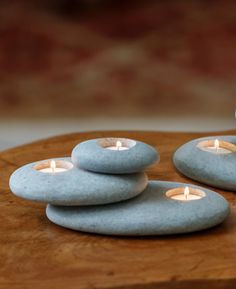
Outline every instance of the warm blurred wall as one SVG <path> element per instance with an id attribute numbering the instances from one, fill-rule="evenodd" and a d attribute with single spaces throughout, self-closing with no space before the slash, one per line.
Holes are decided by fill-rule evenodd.
<path id="1" fill-rule="evenodd" d="M 172 1 L 131 1 L 127 4 L 117 4 L 124 1 L 115 1 L 115 7 L 101 0 L 88 3 L 74 0 L 46 1 L 20 1 L 0 1 L 0 116 L 69 116 L 74 117 L 94 115 L 101 116 L 149 116 L 177 114 L 210 115 L 230 115 L 236 106 L 236 1 Z"/>

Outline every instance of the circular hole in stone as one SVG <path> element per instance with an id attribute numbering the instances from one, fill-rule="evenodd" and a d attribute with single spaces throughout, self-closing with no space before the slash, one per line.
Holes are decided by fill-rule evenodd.
<path id="1" fill-rule="evenodd" d="M 221 140 L 215 139 L 211 139 L 213 140 L 208 140 L 198 143 L 197 147 L 202 150 L 205 151 L 216 154 L 229 154 L 233 152 L 236 152 L 236 146 L 233 144 L 232 143 Z"/>
<path id="2" fill-rule="evenodd" d="M 34 169 L 43 173 L 57 173 L 64 172 L 73 168 L 73 164 L 70 162 L 62 160 L 48 160 L 46 161 L 40 162 L 34 166 Z"/>
<path id="3" fill-rule="evenodd" d="M 166 193 L 166 196 L 174 200 L 185 201 L 189 201 L 198 200 L 206 196 L 205 192 L 199 189 L 194 188 L 186 186 L 187 187 L 180 187 L 168 190 Z"/>
<path id="4" fill-rule="evenodd" d="M 97 143 L 100 147 L 107 149 L 120 151 L 123 150 L 127 150 L 135 146 L 137 142 L 131 139 L 121 138 L 104 138 L 98 140 Z"/>

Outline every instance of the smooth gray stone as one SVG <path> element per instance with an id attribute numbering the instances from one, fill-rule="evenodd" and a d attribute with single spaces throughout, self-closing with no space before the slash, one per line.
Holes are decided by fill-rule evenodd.
<path id="1" fill-rule="evenodd" d="M 171 199 L 166 196 L 166 191 L 172 188 L 186 186 L 185 184 L 156 181 L 150 181 L 144 192 L 137 197 L 128 201 L 122 202 L 115 204 L 101 206 L 79 207 L 63 207 L 48 205 L 46 211 L 47 217 L 54 223 L 67 228 L 86 232 L 113 235 L 159 235 L 185 233 L 206 229 L 219 224 L 229 215 L 229 206 L 227 201 L 220 195 L 212 191 L 195 186 L 189 185 L 191 187 L 202 189 L 206 193 L 205 197 L 199 200 L 185 202 Z"/>
<path id="2" fill-rule="evenodd" d="M 198 148 L 197 146 L 201 141 L 215 139 L 223 140 L 231 143 L 236 144 L 236 136 L 215 136 L 213 137 L 206 137 L 193 140 L 185 144 L 178 149 L 175 153 L 173 157 L 173 161 L 176 168 L 184 175 L 192 179 L 211 186 L 217 187 L 222 189 L 236 191 L 236 153 L 224 154 L 215 154 L 204 151 Z"/>
<path id="3" fill-rule="evenodd" d="M 74 167 L 68 171 L 54 174 L 50 173 L 42 173 L 32 168 L 39 162 L 35 162 L 24 166 L 15 171 L 10 178 L 10 187 L 13 193 L 18 196 L 26 199 L 60 205 L 81 205 L 91 205 L 104 204 L 116 202 L 134 197 L 141 193 L 147 185 L 148 181 L 145 173 L 141 173 L 126 175 L 110 175 L 98 174 L 82 170 Z M 54 160 L 65 160 L 70 162 L 71 158 L 62 158 Z"/>
<path id="4" fill-rule="evenodd" d="M 139 141 L 136 141 L 136 145 L 127 150 L 118 151 L 114 151 L 104 148 L 99 145 L 99 141 L 103 139 L 94 139 L 83 142 L 79 144 L 73 149 L 72 154 L 72 160 L 75 165 L 83 169 L 95 172 L 102 173 L 116 174 L 133 173 L 145 170 L 148 167 L 159 161 L 159 154 L 154 148 L 149 145 Z"/>

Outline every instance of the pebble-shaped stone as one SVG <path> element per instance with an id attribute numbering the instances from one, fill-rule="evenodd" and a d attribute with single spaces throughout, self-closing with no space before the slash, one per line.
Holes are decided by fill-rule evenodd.
<path id="1" fill-rule="evenodd" d="M 72 165 L 70 158 L 62 158 L 54 160 L 69 163 L 73 167 L 64 172 L 54 173 L 44 173 L 35 169 L 35 167 L 41 162 L 32 163 L 24 166 L 15 171 L 10 178 L 10 187 L 13 193 L 18 196 L 26 199 L 60 205 L 81 205 L 94 205 L 111 203 L 120 201 L 135 197 L 143 191 L 147 185 L 148 181 L 145 173 L 138 173 L 127 175 L 112 175 L 98 174 L 82 170 Z"/>
<path id="2" fill-rule="evenodd" d="M 191 185 L 188 186 L 203 190 L 206 196 L 202 199 L 191 201 L 180 201 L 171 199 L 166 196 L 166 191 L 173 188 L 187 186 L 185 184 L 157 181 L 150 181 L 144 192 L 137 197 L 133 199 L 115 204 L 101 206 L 79 207 L 62 207 L 49 205 L 46 210 L 47 217 L 54 223 L 61 226 L 75 230 L 93 233 L 112 235 L 128 235 L 132 236 L 145 235 L 160 235 L 186 233 L 202 230 L 220 224 L 229 215 L 229 206 L 227 201 L 220 195 L 212 191 Z"/>
<path id="3" fill-rule="evenodd" d="M 150 166 L 159 161 L 159 154 L 154 148 L 147 144 L 139 141 L 129 139 L 121 138 L 101 138 L 86 141 L 79 144 L 73 149 L 72 154 L 72 160 L 75 165 L 83 169 L 91 171 L 100 173 L 117 174 L 124 174 L 133 173 L 145 170 Z M 109 149 L 109 147 L 115 147 L 118 140 L 122 145 L 121 149 L 113 150 Z"/>
<path id="4" fill-rule="evenodd" d="M 199 143 L 209 140 L 223 140 L 232 144 L 236 144 L 236 136 L 216 136 L 212 137 L 206 137 L 193 140 L 185 144 L 178 149 L 175 153 L 173 157 L 173 161 L 176 168 L 184 175 L 192 179 L 208 185 L 223 189 L 228 190 L 236 191 L 236 152 L 234 152 L 227 154 L 212 153 L 207 151 L 201 150 L 199 147 Z"/>

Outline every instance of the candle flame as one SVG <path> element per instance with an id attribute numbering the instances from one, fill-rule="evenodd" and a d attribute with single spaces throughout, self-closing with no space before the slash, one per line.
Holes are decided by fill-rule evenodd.
<path id="1" fill-rule="evenodd" d="M 56 168 L 56 164 L 55 160 L 51 160 L 50 165 L 51 168 L 53 173 L 54 173 Z"/>
<path id="2" fill-rule="evenodd" d="M 117 150 L 121 149 L 119 148 L 122 147 L 122 142 L 118 140 L 116 143 Z"/>
<path id="3" fill-rule="evenodd" d="M 220 145 L 219 140 L 217 138 L 214 142 L 214 145 L 217 150 L 219 149 Z"/>
<path id="4" fill-rule="evenodd" d="M 185 199 L 187 200 L 190 192 L 189 189 L 189 187 L 185 187 L 184 192 Z"/>

